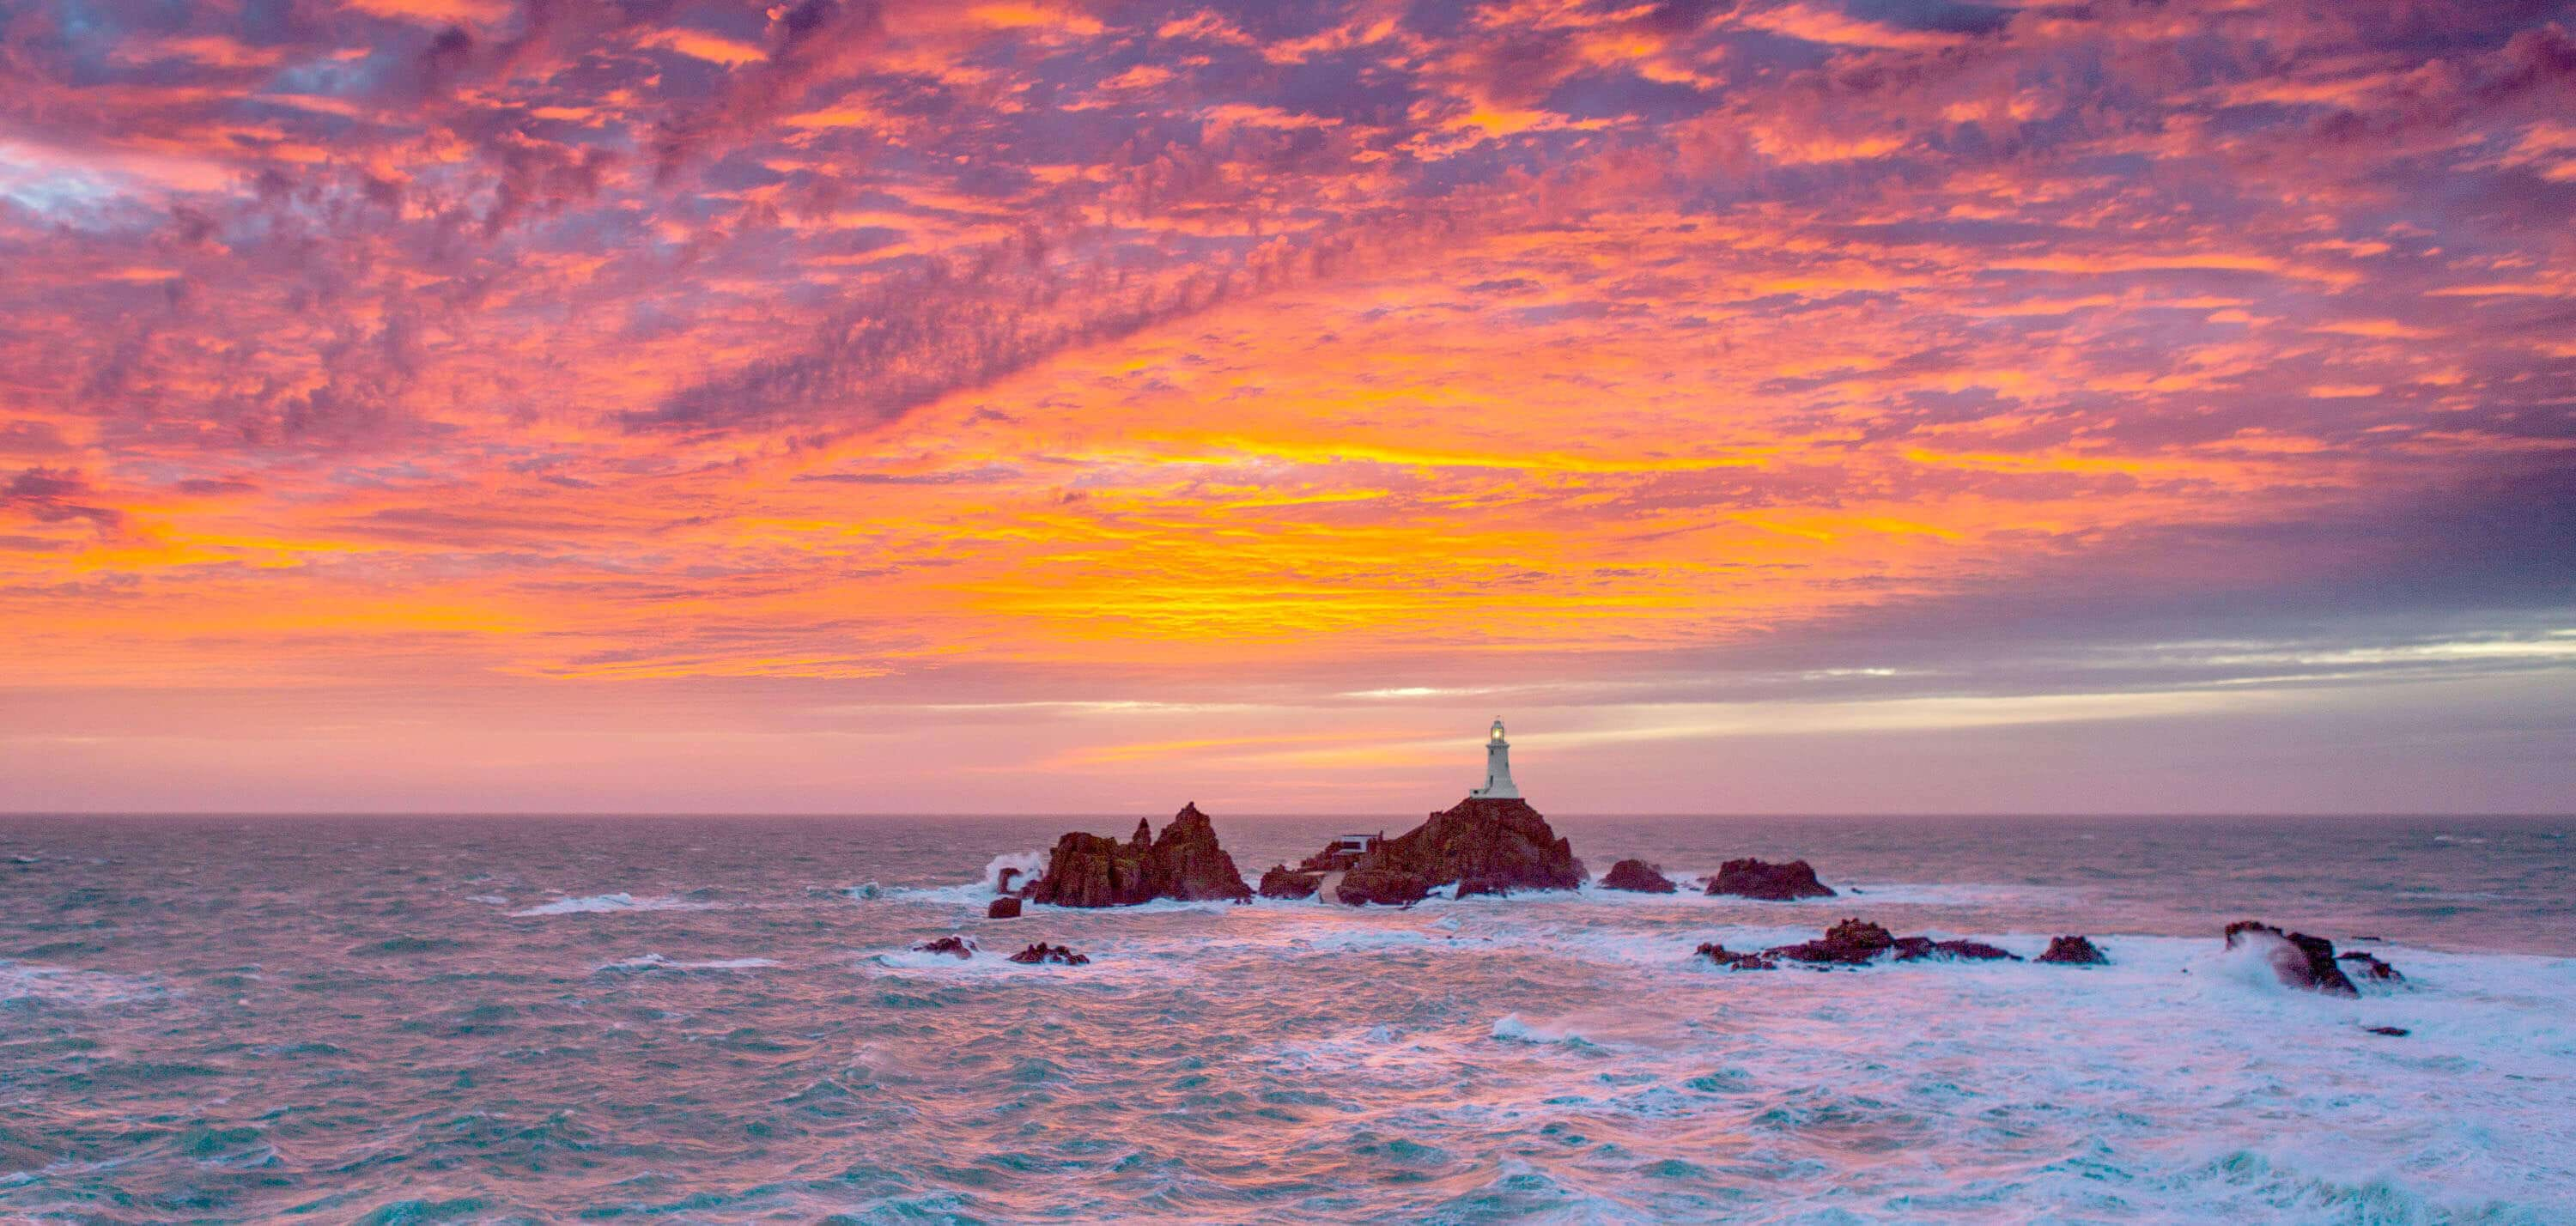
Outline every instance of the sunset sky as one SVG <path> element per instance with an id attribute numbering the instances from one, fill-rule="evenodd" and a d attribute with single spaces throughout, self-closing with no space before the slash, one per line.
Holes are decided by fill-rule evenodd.
<path id="1" fill-rule="evenodd" d="M 659 0 L 29 0 L 0 4 L 0 809 L 898 811 L 1425 812 L 1480 781 L 1485 722 L 1509 720 L 1522 789 L 1547 812 L 2567 811 L 2576 769 L 2576 15 L 2520 0 L 2109 3 L 997 2 L 738 4 Z"/>

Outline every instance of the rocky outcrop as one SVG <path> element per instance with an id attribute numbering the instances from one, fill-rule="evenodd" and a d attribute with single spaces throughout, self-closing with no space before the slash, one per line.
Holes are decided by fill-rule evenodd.
<path id="1" fill-rule="evenodd" d="M 2404 976 L 2392 965 L 2369 953 L 2358 951 L 2340 954 L 2337 958 L 2338 963 L 2353 964 L 2347 973 L 2358 975 L 2368 980 L 2380 982 L 2404 982 Z"/>
<path id="2" fill-rule="evenodd" d="M 1072 907 L 1101 907 L 1133 905 L 1165 897 L 1185 901 L 1248 900 L 1252 892 L 1216 838 L 1211 821 L 1192 804 L 1185 806 L 1156 838 L 1142 819 L 1128 841 L 1078 831 L 1063 835 L 1051 853 L 1045 874 L 1027 888 L 1026 897 L 1035 902 Z"/>
<path id="3" fill-rule="evenodd" d="M 2275 975 L 2287 986 L 2334 995 L 2357 996 L 2358 991 L 2338 965 L 2331 942 L 2301 933 L 2287 932 L 2262 922 L 2249 920 L 2228 924 L 2224 931 L 2226 949 L 2250 948 L 2266 959 Z"/>
<path id="4" fill-rule="evenodd" d="M 1895 948 L 1896 940 L 1890 932 L 1879 924 L 1848 917 L 1833 927 L 1820 939 L 1764 951 L 1770 956 L 1814 964 L 1845 965 L 1862 965 Z"/>
<path id="5" fill-rule="evenodd" d="M 2406 1037 L 2412 1032 L 2406 1028 L 2381 1025 L 2365 1027 L 2366 1032 L 2378 1035 L 2394 1037 Z"/>
<path id="6" fill-rule="evenodd" d="M 1697 956 L 1706 958 L 1724 968 L 1737 971 L 1776 970 L 1778 964 L 1765 954 L 1730 951 L 1720 943 L 1702 943 L 1695 952 Z"/>
<path id="7" fill-rule="evenodd" d="M 1734 896 L 1773 901 L 1836 897 L 1836 892 L 1820 882 L 1811 866 L 1804 859 L 1776 865 L 1753 857 L 1727 861 L 1705 889 L 1709 896 Z"/>
<path id="8" fill-rule="evenodd" d="M 1053 946 L 1040 942 L 1031 945 L 1018 953 L 1011 955 L 1008 960 L 1014 963 L 1036 964 L 1085 965 L 1089 963 L 1088 957 L 1063 946 Z"/>
<path id="9" fill-rule="evenodd" d="M 1352 870 L 1405 873 L 1421 877 L 1428 886 L 1475 881 L 1483 893 L 1500 890 L 1567 890 L 1579 888 L 1587 875 L 1567 840 L 1556 835 L 1539 812 L 1519 798 L 1470 797 L 1401 836 L 1383 841 Z M 1343 889 L 1348 892 L 1351 878 L 1345 877 Z"/>
<path id="10" fill-rule="evenodd" d="M 1023 871 L 1015 867 L 1003 867 L 998 872 L 996 878 L 996 894 L 1009 895 L 1016 892 L 1015 886 Z"/>
<path id="11" fill-rule="evenodd" d="M 1659 866 L 1649 864 L 1643 860 L 1631 858 L 1619 861 L 1596 884 L 1603 889 L 1660 894 L 1672 894 L 1677 892 L 1677 886 L 1663 874 Z"/>
<path id="12" fill-rule="evenodd" d="M 1420 874 L 1400 870 L 1360 868 L 1345 873 L 1336 890 L 1336 900 L 1345 905 L 1385 905 L 1408 906 L 1426 897 L 1433 883 Z"/>
<path id="13" fill-rule="evenodd" d="M 1023 902 L 1021 898 L 1005 896 L 993 899 L 988 906 L 987 917 L 993 919 L 1019 918 L 1023 912 Z"/>
<path id="14" fill-rule="evenodd" d="M 2055 936 L 2046 951 L 2035 960 L 2041 963 L 2080 965 L 2107 965 L 2110 959 L 2085 936 Z"/>
<path id="15" fill-rule="evenodd" d="M 1210 820 L 1191 804 L 1186 804 L 1153 843 L 1152 858 L 1157 870 L 1159 895 L 1185 901 L 1247 901 L 1252 895 L 1232 860 L 1219 843 Z"/>
<path id="16" fill-rule="evenodd" d="M 1311 898 L 1317 893 L 1322 879 L 1321 875 L 1290 870 L 1283 864 L 1274 866 L 1265 872 L 1258 887 L 1258 893 L 1265 898 L 1296 900 Z"/>
<path id="17" fill-rule="evenodd" d="M 956 935 L 950 935 L 939 939 L 914 945 L 912 951 L 952 955 L 960 960 L 970 959 L 978 949 L 971 939 Z"/>

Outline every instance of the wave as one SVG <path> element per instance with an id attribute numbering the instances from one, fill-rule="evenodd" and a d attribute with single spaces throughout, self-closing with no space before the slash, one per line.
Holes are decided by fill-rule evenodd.
<path id="1" fill-rule="evenodd" d="M 165 989 L 148 980 L 115 974 L 21 962 L 0 957 L 0 1009 L 32 1003 L 97 1008 L 167 995 Z"/>
<path id="2" fill-rule="evenodd" d="M 1023 887 L 1047 866 L 1050 854 L 1042 849 L 997 854 L 988 861 L 976 881 L 948 885 L 879 890 L 879 896 L 911 901 L 983 908 L 1000 893 L 1000 880 L 1005 870 L 1014 871 L 1013 888 Z"/>

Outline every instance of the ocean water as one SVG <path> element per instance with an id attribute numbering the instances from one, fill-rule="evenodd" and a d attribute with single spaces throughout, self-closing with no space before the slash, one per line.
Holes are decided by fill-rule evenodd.
<path id="1" fill-rule="evenodd" d="M 1064 828 L 1126 832 L 1134 816 L 1095 818 L 0 818 L 0 1219 L 107 1221 L 978 1221 L 1143 1219 L 1485 1222 L 1489 1220 L 2576 1222 L 2576 907 L 2569 819 L 1553 819 L 1597 873 L 1633 854 L 1687 877 L 1737 855 L 1807 856 L 1847 897 L 1796 904 L 1584 893 L 1430 902 L 1405 911 L 1272 902 L 982 917 L 996 868 L 1031 865 Z M 1740 949 L 1805 937 L 1846 914 L 2036 955 L 2053 933 L 2090 933 L 2115 965 L 1921 964 L 1835 972 L 1724 973 L 1691 958 L 1702 940 Z M 2220 949 L 2221 924 L 2249 916 L 2364 945 L 2410 977 L 2348 1001 L 2289 991 Z M 1351 829 L 1411 822 L 1215 816 L 1247 877 Z M 1083 967 L 1019 967 L 1001 956 L 1041 938 L 1088 953 Z M 966 962 L 908 948 L 954 932 L 986 949 Z"/>

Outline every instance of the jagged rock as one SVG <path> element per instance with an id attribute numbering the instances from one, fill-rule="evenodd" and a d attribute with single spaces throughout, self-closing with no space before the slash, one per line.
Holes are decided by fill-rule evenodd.
<path id="1" fill-rule="evenodd" d="M 2106 955 L 2084 936 L 2058 936 L 2053 938 L 2047 950 L 2036 960 L 2041 963 L 2080 965 L 2106 965 L 2110 962 Z"/>
<path id="2" fill-rule="evenodd" d="M 1346 905 L 1410 905 L 1426 897 L 1432 883 L 1420 874 L 1398 870 L 1359 868 L 1345 873 L 1336 890 L 1336 900 Z"/>
<path id="3" fill-rule="evenodd" d="M 962 960 L 970 959 L 978 949 L 971 939 L 956 935 L 950 935 L 939 939 L 914 945 L 912 951 L 948 954 Z"/>
<path id="4" fill-rule="evenodd" d="M 1632 858 L 1618 861 L 1608 873 L 1597 882 L 1599 888 L 1644 893 L 1671 894 L 1677 891 L 1675 884 L 1663 874 L 1660 867 Z"/>
<path id="5" fill-rule="evenodd" d="M 1021 898 L 1005 896 L 993 899 L 988 906 L 988 918 L 994 919 L 1017 918 L 1021 916 L 1023 911 L 1023 902 Z"/>
<path id="6" fill-rule="evenodd" d="M 1102 907 L 1139 904 L 1153 899 L 1153 884 L 1144 849 L 1111 837 L 1073 831 L 1062 836 L 1050 854 L 1048 870 L 1026 891 L 1028 899 L 1053 905 L 1077 907 Z"/>
<path id="7" fill-rule="evenodd" d="M 2369 953 L 2356 951 L 2338 955 L 2337 962 L 2356 964 L 2358 968 L 2356 972 L 2366 979 L 2383 982 L 2403 982 L 2405 977 L 2390 964 Z"/>
<path id="8" fill-rule="evenodd" d="M 1024 874 L 1017 867 L 1004 867 L 998 871 L 996 879 L 996 894 L 1009 895 L 1014 893 L 1014 881 Z"/>
<path id="9" fill-rule="evenodd" d="M 1304 899 L 1313 897 L 1318 891 L 1322 879 L 1319 874 L 1306 873 L 1290 870 L 1283 864 L 1276 865 L 1265 872 L 1258 887 L 1258 892 L 1262 897 L 1278 899 Z"/>
<path id="10" fill-rule="evenodd" d="M 1896 940 L 1883 926 L 1854 918 L 1848 918 L 1829 929 L 1822 939 L 1766 950 L 1767 955 L 1809 963 L 1855 965 L 1865 964 L 1894 948 Z"/>
<path id="11" fill-rule="evenodd" d="M 1026 895 L 1032 901 L 1061 906 L 1096 907 L 1132 905 L 1166 897 L 1185 901 L 1244 900 L 1252 895 L 1230 857 L 1220 845 L 1210 822 L 1192 803 L 1183 808 L 1156 839 L 1143 819 L 1127 842 L 1080 831 L 1063 835 L 1051 854 L 1046 872 L 1028 888 Z"/>
<path id="12" fill-rule="evenodd" d="M 1565 838 L 1558 838 L 1538 811 L 1519 798 L 1469 797 L 1401 836 L 1381 841 L 1352 871 L 1392 871 L 1417 875 L 1429 885 L 1471 881 L 1510 890 L 1568 890 L 1580 887 L 1587 874 Z"/>
<path id="13" fill-rule="evenodd" d="M 1705 891 L 1710 896 L 1735 896 L 1774 901 L 1835 897 L 1836 892 L 1819 881 L 1807 861 L 1797 860 L 1782 864 L 1773 864 L 1754 857 L 1727 861 Z"/>
<path id="14" fill-rule="evenodd" d="M 1702 943 L 1696 950 L 1696 956 L 1704 957 L 1727 969 L 1741 971 L 1777 969 L 1777 963 L 1762 953 L 1741 953 L 1728 950 L 1720 943 Z"/>
<path id="15" fill-rule="evenodd" d="M 1010 962 L 1025 964 L 1036 964 L 1087 965 L 1090 960 L 1087 956 L 1075 952 L 1064 946 L 1052 946 L 1040 941 L 1009 957 Z"/>
<path id="16" fill-rule="evenodd" d="M 1496 874 L 1480 874 L 1461 878 L 1452 897 L 1459 899 L 1481 895 L 1503 898 L 1509 897 L 1511 892 L 1509 883 Z"/>
<path id="17" fill-rule="evenodd" d="M 2228 924 L 2224 930 L 2225 946 L 2231 949 L 2244 945 L 2260 952 L 2284 985 L 2336 995 L 2358 996 L 2357 990 L 2337 964 L 2334 949 L 2330 941 L 2300 933 L 2285 933 L 2281 929 L 2256 921 L 2248 920 Z"/>

